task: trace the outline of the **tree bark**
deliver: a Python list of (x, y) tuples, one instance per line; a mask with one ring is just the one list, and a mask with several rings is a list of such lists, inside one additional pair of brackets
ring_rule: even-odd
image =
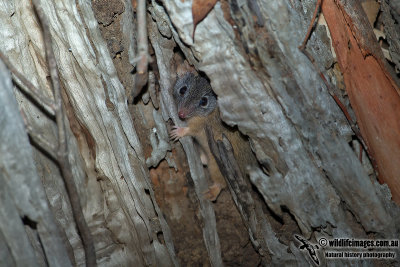
[[(62, 93), (62, 101), (65, 112), (68, 158), (84, 216), (94, 241), (97, 264), (106, 266), (253, 265), (305, 265), (316, 263), (301, 246), (295, 233), (316, 246), (321, 238), (396, 239), (400, 236), (400, 210), (393, 200), (398, 200), (398, 136), (395, 131), (399, 121), (399, 71), (398, 49), (400, 45), (398, 24), (399, 14), (395, 3), (382, 1), (375, 25), (382, 25), (386, 46), (380, 46), (361, 6), (353, 7), (354, 1), (325, 0), (305, 49), (306, 56), (299, 48), (307, 32), (317, 1), (221, 0), (194, 28), (191, 1), (147, 1), (147, 30), (149, 46), (148, 56), (143, 49), (145, 37), (138, 38), (136, 1), (123, 0), (101, 1), (40, 1), (49, 24)], [(0, 115), (0, 171), (0, 179), (3, 185), (0, 189), (0, 256), (6, 266), (43, 265), (85, 265), (85, 257), (81, 238), (76, 226), (57, 162), (42, 150), (30, 145), (24, 125), (54, 148), (58, 141), (51, 105), (53, 99), (40, 24), (29, 1), (6, 1), (0, 12), (0, 50), (23, 76), (40, 90), (40, 96), (20, 92), (21, 82), (11, 83), (11, 75), (0, 61)], [(217, 95), (221, 119), (248, 137), (257, 162), (246, 174), (238, 175), (229, 145), (215, 142), (213, 152), (220, 155), (230, 187), (213, 203), (203, 197), (209, 185), (207, 169), (203, 167), (192, 138), (183, 138), (177, 143), (170, 142), (168, 132), (172, 123), (181, 126), (171, 94), (178, 67), (184, 59), (202, 75), (207, 77)], [(362, 150), (343, 111), (333, 99), (334, 93), (348, 112), (351, 120), (356, 121), (377, 165), (378, 177), (366, 152)], [(316, 248), (320, 265), (349, 264), (348, 258), (329, 260), (323, 255), (327, 248)], [(378, 260), (363, 259), (351, 262), (355, 265), (375, 265)], [(139, 59), (151, 58), (146, 76)], [(44, 110), (35, 106), (35, 98), (46, 104)], [(389, 262), (398, 265), (400, 252), (397, 256)], [(372, 110), (370, 100), (379, 103)], [(384, 144), (376, 141), (375, 136), (385, 140)], [(146, 79), (148, 85), (139, 90)]]

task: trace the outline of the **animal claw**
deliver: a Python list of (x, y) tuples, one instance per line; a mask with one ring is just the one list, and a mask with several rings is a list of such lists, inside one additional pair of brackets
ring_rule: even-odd
[(179, 139), (187, 134), (189, 128), (185, 127), (174, 126), (176, 125), (172, 126), (172, 129), (170, 133), (170, 139), (174, 142), (178, 141)]

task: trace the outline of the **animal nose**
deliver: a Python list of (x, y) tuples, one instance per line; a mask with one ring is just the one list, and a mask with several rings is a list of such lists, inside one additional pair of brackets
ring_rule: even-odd
[(186, 115), (185, 116), (184, 110), (183, 112), (182, 110), (178, 112), (178, 115), (180, 119), (185, 119)]

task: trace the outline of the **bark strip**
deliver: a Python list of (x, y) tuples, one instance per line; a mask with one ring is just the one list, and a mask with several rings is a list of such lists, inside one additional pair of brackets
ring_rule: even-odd
[[(400, 205), (400, 170), (399, 166), (400, 160), (400, 97), (398, 93), (398, 87), (378, 55), (374, 54), (374, 46), (367, 51), (368, 46), (365, 42), (369, 40), (370, 31), (368, 32), (368, 25), (358, 25), (362, 20), (354, 18), (354, 14), (361, 14), (360, 17), (365, 16), (360, 5), (353, 1), (343, 3), (339, 1), (323, 1), (322, 10), (329, 28), (340, 68), (344, 76), (344, 80), (351, 104), (355, 112), (360, 129), (370, 151), (377, 164), (379, 182), (387, 183), (392, 193), (392, 199)], [(353, 14), (347, 13), (345, 5), (352, 5)]]

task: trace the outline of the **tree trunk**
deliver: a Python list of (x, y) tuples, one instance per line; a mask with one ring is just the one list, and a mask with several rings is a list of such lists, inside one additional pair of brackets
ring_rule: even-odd
[[(82, 209), (95, 248), (97, 265), (112, 266), (191, 266), (320, 265), (398, 265), (400, 252), (397, 247), (386, 247), (385, 251), (396, 252), (397, 256), (385, 259), (330, 257), (325, 252), (338, 251), (337, 247), (323, 245), (322, 240), (344, 239), (391, 240), (400, 237), (400, 137), (399, 132), (400, 37), (398, 1), (362, 1), (324, 0), (304, 50), (300, 49), (318, 1), (220, 0), (197, 25), (193, 25), (192, 1), (173, 0), (147, 1), (146, 20), (149, 50), (147, 55), (144, 35), (137, 35), (142, 22), (138, 12), (142, 0), (40, 1), (48, 22), (61, 85), (69, 163)], [(0, 250), (1, 266), (51, 265), (83, 266), (88, 256), (86, 240), (79, 227), (71, 199), (76, 199), (65, 187), (57, 151), (59, 125), (52, 110), (54, 83), (48, 78), (52, 69), (47, 62), (41, 24), (30, 1), (3, 1), (0, 17), (0, 50), (11, 62), (0, 63), (0, 106), (1, 110), (0, 179)], [(179, 68), (184, 60), (209, 81), (218, 98), (218, 105), (222, 121), (246, 136), (257, 161), (245, 174), (236, 171), (229, 145), (217, 141), (213, 150), (216, 158), (219, 150), (228, 186), (213, 203), (203, 196), (210, 183), (208, 170), (202, 164), (192, 138), (182, 138), (176, 143), (170, 141), (168, 132), (172, 124), (181, 125), (171, 93)], [(39, 89), (42, 101), (25, 92), (26, 81), (21, 80), (16, 70)], [(367, 252), (366, 248), (349, 248), (345, 251)], [(47, 100), (51, 104), (38, 109), (38, 103)], [(151, 60), (148, 66), (143, 64), (148, 56)]]

